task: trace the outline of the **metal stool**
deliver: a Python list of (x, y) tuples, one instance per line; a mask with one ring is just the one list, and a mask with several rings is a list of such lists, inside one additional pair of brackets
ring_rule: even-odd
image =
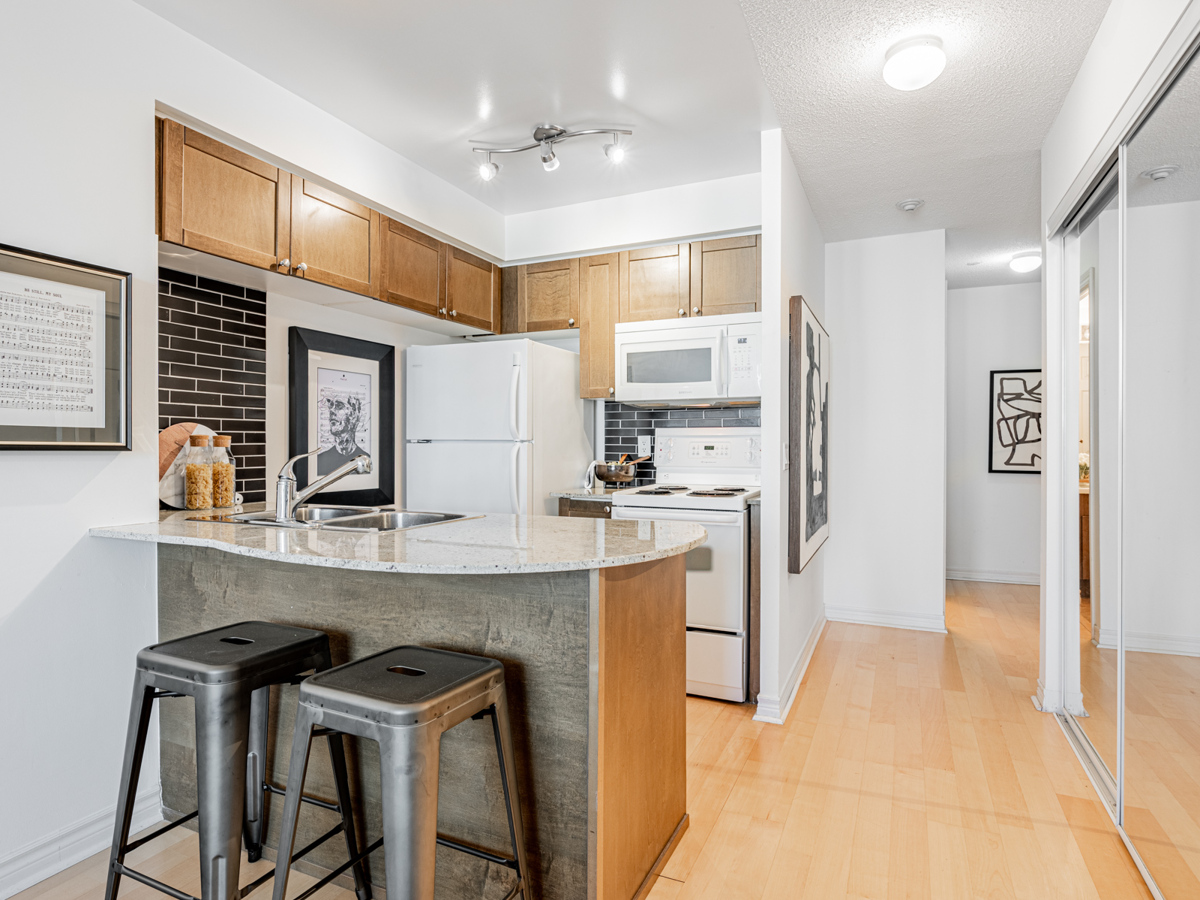
[[(274, 869), (244, 888), (238, 886), (240, 863), (239, 832), (243, 832), (250, 861), (261, 857), (266, 792), (286, 793), (267, 782), (266, 759), (270, 685), (301, 683), (304, 671), (326, 671), (331, 665), (328, 636), (322, 632), (261, 622), (243, 622), (148, 647), (139, 652), (105, 898), (115, 900), (123, 874), (180, 900), (197, 899), (124, 865), (125, 854), (198, 815), (202, 900), (239, 900), (274, 876)], [(153, 702), (161, 698), (191, 696), (195, 705), (198, 810), (131, 843), (127, 840)], [(337, 804), (302, 798), (340, 814), (343, 820), (329, 832), (296, 854), (297, 859), (342, 831), (351, 860), (359, 859), (350, 805), (345, 757), (341, 735), (329, 734), (329, 747), (337, 790)], [(355, 884), (359, 900), (370, 900), (371, 892), (360, 862), (355, 863)]]
[[(288, 875), (287, 859), (293, 844), (312, 730), (316, 726), (377, 741), (380, 750), (383, 836), (362, 852), (364, 857), (385, 844), (388, 900), (431, 900), (434, 896), (436, 846), (440, 844), (513, 869), (518, 882), (504, 900), (532, 900), (526, 881), (527, 867), (502, 664), (483, 657), (405, 645), (312, 676), (301, 685), (278, 856), (274, 900), (284, 899)], [(515, 860), (469, 847), (437, 833), (439, 754), (442, 734), (467, 719), (491, 718)]]

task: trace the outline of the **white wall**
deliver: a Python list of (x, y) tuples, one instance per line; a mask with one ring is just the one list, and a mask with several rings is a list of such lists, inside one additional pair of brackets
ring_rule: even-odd
[(826, 248), (826, 318), (835, 366), (830, 385), (830, 532), (825, 563), (825, 605), (828, 619), (944, 631), (944, 600), (946, 497), (946, 327), (945, 232), (939, 230), (829, 244)]
[(1040, 556), (1040, 477), (1023, 474), (987, 473), (990, 422), (988, 396), (991, 370), (1041, 367), (1041, 287), (1038, 283), (948, 290), (947, 336), (948, 428), (947, 455), (947, 577), (953, 579), (1038, 584)]
[[(820, 549), (800, 575), (789, 575), (787, 546), (788, 520), (786, 455), (782, 449), (788, 433), (789, 297), (803, 295), (819, 319), (825, 316), (825, 242), (780, 130), (774, 129), (762, 133), (762, 217), (763, 415), (761, 595), (761, 682), (757, 719), (778, 722), (784, 721), (823, 624), (825, 547)], [(831, 331), (835, 374), (837, 364), (837, 336)]]
[(754, 173), (507, 216), (506, 223), (506, 258), (510, 263), (569, 257), (640, 245), (690, 240), (711, 235), (758, 231), (761, 225), (763, 188), (761, 175)]

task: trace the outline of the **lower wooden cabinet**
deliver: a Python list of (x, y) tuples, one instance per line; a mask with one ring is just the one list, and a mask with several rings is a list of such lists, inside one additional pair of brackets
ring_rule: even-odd
[(586, 500), (571, 498), (559, 498), (558, 515), (568, 517), (611, 518), (611, 503), (606, 500), (597, 499), (593, 500)]
[(1082, 598), (1090, 598), (1090, 577), (1091, 571), (1090, 548), (1090, 493), (1081, 491), (1079, 495), (1080, 570), (1079, 574), (1080, 586), (1080, 593)]
[(694, 315), (717, 315), (753, 312), (761, 309), (761, 259), (760, 234), (748, 236), (695, 242), (691, 243), (690, 304), (689, 314)]
[(497, 266), (481, 258), (455, 247), (446, 246), (446, 318), (494, 333), (500, 331), (500, 271)]
[(613, 253), (579, 259), (580, 365), (580, 397), (585, 398), (610, 398), (615, 392), (615, 326), (619, 319), (619, 254)]

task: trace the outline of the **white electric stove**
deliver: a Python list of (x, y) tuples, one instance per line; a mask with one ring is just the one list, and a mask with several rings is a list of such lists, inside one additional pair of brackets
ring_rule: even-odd
[(689, 693), (739, 702), (746, 701), (749, 617), (749, 501), (759, 496), (761, 480), (761, 433), (759, 428), (673, 428), (655, 430), (655, 485), (623, 489), (611, 495), (613, 519), (690, 521), (703, 525), (709, 532), (707, 543), (687, 553), (687, 689)]

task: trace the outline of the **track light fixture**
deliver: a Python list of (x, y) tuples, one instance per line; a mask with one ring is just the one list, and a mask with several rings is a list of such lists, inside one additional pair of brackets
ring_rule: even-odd
[(558, 126), (543, 125), (533, 128), (533, 143), (514, 147), (472, 147), (473, 152), (485, 154), (486, 161), (479, 167), (480, 177), (485, 181), (490, 181), (498, 174), (499, 166), (492, 161), (492, 154), (505, 153), (517, 153), (537, 148), (544, 170), (553, 171), (559, 167), (560, 162), (555, 153), (554, 145), (562, 141), (587, 135), (599, 134), (612, 136), (612, 142), (604, 146), (605, 155), (614, 164), (620, 164), (625, 157), (625, 149), (619, 142), (619, 136), (632, 134), (632, 130), (618, 129), (589, 129), (570, 132)]

